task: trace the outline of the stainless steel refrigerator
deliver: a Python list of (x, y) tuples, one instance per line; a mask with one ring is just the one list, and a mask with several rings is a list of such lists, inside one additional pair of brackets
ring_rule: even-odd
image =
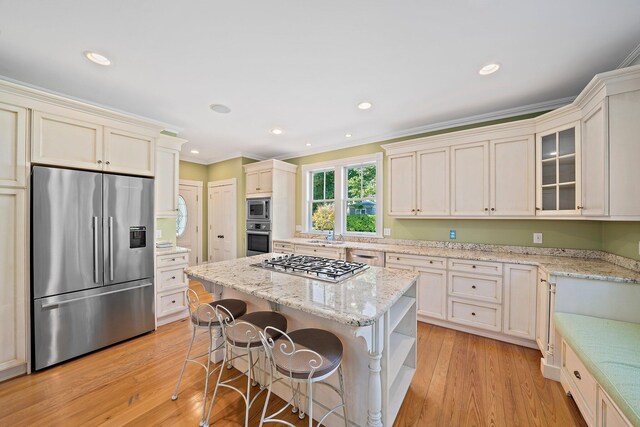
[(31, 249), (32, 297), (32, 341), (33, 369), (38, 370), (155, 329), (153, 288), (154, 256), (154, 230), (153, 179), (35, 166), (32, 170)]

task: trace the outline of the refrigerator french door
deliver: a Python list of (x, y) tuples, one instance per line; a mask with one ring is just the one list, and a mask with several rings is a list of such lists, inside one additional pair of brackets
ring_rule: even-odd
[(38, 370), (152, 330), (154, 325), (153, 253), (153, 180), (149, 179), (35, 166), (32, 171), (32, 330), (33, 368)]

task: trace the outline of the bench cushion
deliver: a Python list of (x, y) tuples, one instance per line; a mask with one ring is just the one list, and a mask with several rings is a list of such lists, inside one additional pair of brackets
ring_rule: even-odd
[(556, 328), (568, 344), (575, 352), (595, 379), (617, 405), (632, 424), (640, 426), (640, 324), (565, 313), (555, 313), (554, 318)]

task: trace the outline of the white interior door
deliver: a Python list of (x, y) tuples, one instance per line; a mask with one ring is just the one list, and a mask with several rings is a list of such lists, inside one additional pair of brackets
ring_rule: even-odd
[(178, 208), (177, 229), (177, 245), (191, 250), (189, 261), (189, 265), (196, 265), (202, 262), (202, 239), (200, 235), (201, 231), (201, 214), (202, 210), (199, 193), (201, 193), (202, 185), (192, 185), (181, 182), (179, 186)]
[(209, 184), (208, 210), (209, 214), (209, 261), (215, 262), (232, 259), (236, 258), (237, 251), (236, 204), (236, 184), (235, 180), (213, 182)]

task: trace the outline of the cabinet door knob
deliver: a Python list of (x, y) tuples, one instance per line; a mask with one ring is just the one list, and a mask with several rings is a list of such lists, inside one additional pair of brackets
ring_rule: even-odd
[(172, 304), (175, 304), (177, 302), (174, 300), (172, 300)]
[(433, 261), (431, 260), (428, 262), (431, 264), (433, 264)]
[(476, 313), (474, 312), (470, 313), (473, 315), (471, 316), (476, 316)]
[(398, 258), (396, 258), (397, 261), (401, 261), (400, 260), (399, 256)]
[(415, 212), (415, 209), (411, 209), (411, 212)]
[(102, 160), (97, 160), (98, 165), (99, 164), (102, 164)]
[(106, 165), (110, 165), (110, 161), (106, 161)]
[(495, 208), (491, 208), (491, 211), (495, 211)]
[(540, 282), (547, 282), (547, 280), (542, 278), (541, 277)]
[(488, 208), (484, 208), (484, 211), (489, 211), (489, 209)]
[(472, 289), (476, 289), (476, 285), (472, 285)]
[(538, 207), (534, 208), (538, 211), (539, 211), (542, 209)]
[(581, 379), (581, 375), (580, 372), (576, 370), (576, 371), (573, 372), (575, 377), (580, 380)]
[(472, 265), (472, 268), (475, 269), (476, 267), (476, 265)]
[(177, 278), (174, 276), (172, 276), (171, 279), (174, 280)]
[(417, 208), (417, 212), (420, 212), (422, 210), (418, 209)]

